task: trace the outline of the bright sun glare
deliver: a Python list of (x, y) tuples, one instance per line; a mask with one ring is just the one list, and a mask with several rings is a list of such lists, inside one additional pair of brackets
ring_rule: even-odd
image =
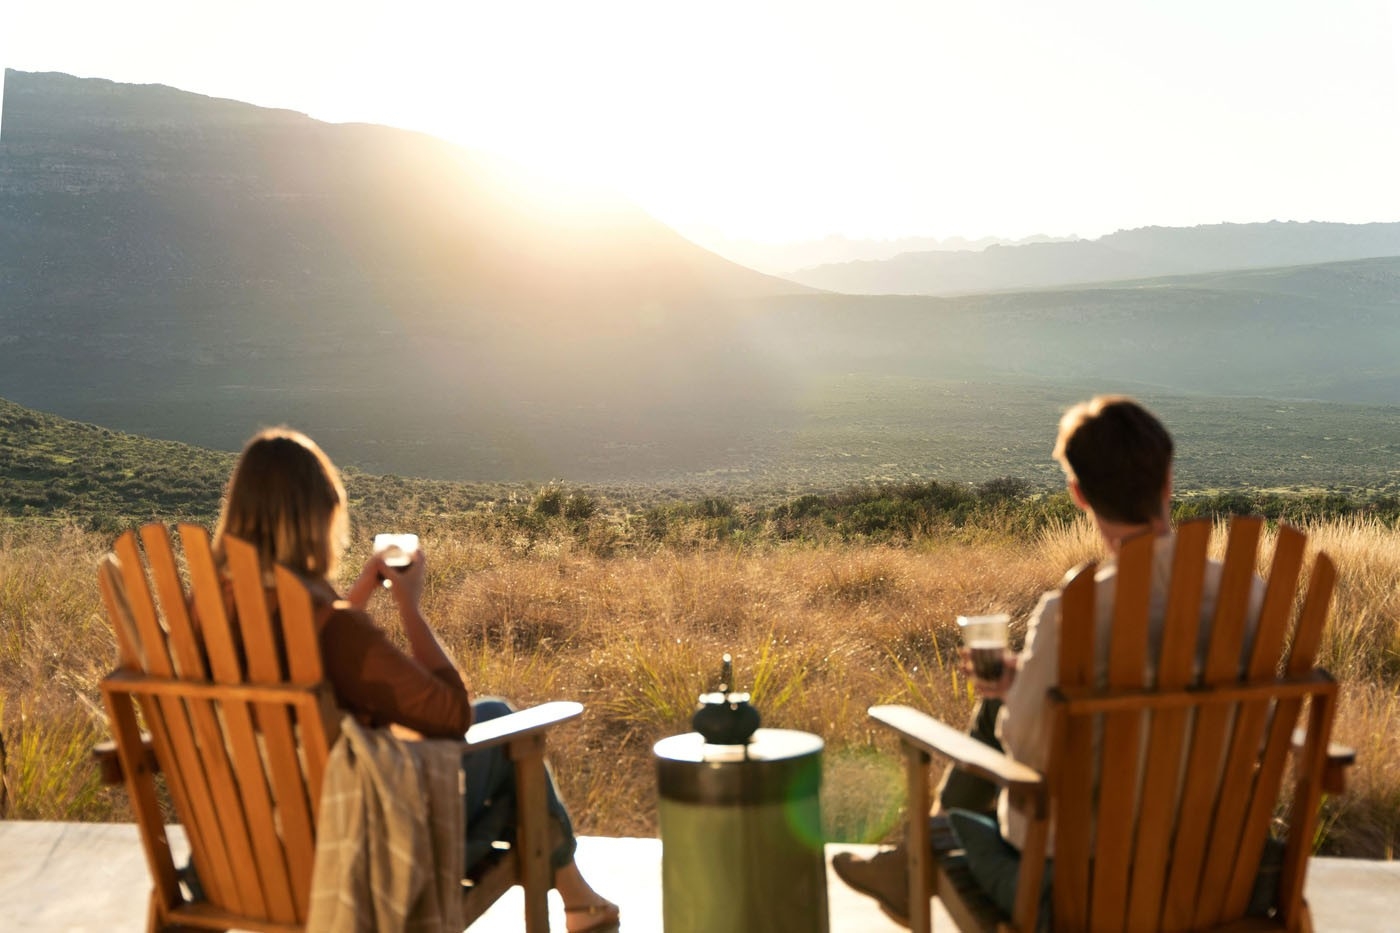
[(498, 154), (557, 180), (572, 212), (590, 209), (599, 188), (616, 190), (672, 227), (711, 227), (733, 236), (775, 241), (844, 236), (1098, 234), (1122, 227), (1284, 219), (1387, 220), (1397, 217), (1393, 167), (1400, 159), (1400, 23), (1392, 6), (1361, 0), (1312, 5), (1186, 0), (1155, 6), (1096, 2), (955, 4), (908, 0), (827, 6), (799, 0), (712, 0), (706, 4), (636, 0), (487, 4), (440, 0), (189, 3), (185, 0), (75, 1), (66, 4), (12, 3), (4, 22), (5, 64), (184, 89), (302, 111), (329, 121), (377, 122), (429, 132), (476, 150)]

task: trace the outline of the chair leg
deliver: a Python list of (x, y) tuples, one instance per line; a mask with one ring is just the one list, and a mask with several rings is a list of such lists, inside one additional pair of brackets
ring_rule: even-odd
[(208, 928), (193, 927), (181, 924), (165, 923), (163, 919), (164, 915), (158, 890), (153, 887), (150, 894), (147, 923), (147, 933), (218, 933), (218, 931)]
[(1310, 909), (1306, 900), (1302, 900), (1298, 916), (1297, 930), (1301, 933), (1314, 933), (1314, 929)]
[(929, 783), (931, 759), (927, 752), (906, 743), (904, 750), (906, 761), (907, 811), (906, 846), (910, 904), (907, 909), (911, 929), (915, 933), (931, 933), (932, 925), (931, 915), (932, 879), (928, 823), (931, 806)]
[(547, 895), (552, 881), (550, 863), (547, 799), (545, 789), (546, 776), (543, 757), (544, 745), (542, 736), (531, 736), (510, 745), (510, 753), (514, 763), (517, 788), (517, 844), (520, 861), (520, 877), (525, 899), (525, 924), (527, 933), (547, 933), (549, 928)]

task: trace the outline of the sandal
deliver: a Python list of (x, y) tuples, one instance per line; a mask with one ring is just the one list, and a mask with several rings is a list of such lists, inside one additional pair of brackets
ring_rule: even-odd
[(569, 933), (611, 933), (620, 929), (620, 911), (617, 905), (606, 901), (599, 904), (582, 905), (571, 907), (565, 907), (566, 916), (586, 916), (594, 919), (586, 926), (569, 929)]

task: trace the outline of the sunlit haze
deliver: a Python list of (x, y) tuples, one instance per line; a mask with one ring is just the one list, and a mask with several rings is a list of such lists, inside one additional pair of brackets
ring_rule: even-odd
[(149, 83), (298, 110), (323, 120), (373, 122), (417, 129), (502, 155), (574, 183), (610, 187), (688, 235), (779, 242), (823, 237), (1097, 235), (1125, 227), (1271, 220), (1400, 221), (1400, 4), (1373, 0), (1137, 3), (1105, 2), (705, 2), (478, 3), (401, 0), (394, 3), (147, 0), (45, 3), (11, 1), (0, 24), (0, 62), (9, 67)]

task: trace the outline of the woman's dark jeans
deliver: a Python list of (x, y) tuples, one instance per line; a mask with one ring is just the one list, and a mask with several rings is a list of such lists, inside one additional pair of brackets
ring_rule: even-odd
[[(463, 755), (462, 761), (465, 777), (466, 849), (465, 866), (468, 873), (484, 864), (494, 851), (493, 843), (497, 841), (513, 842), (516, 806), (513, 764), (502, 745)], [(551, 864), (555, 871), (573, 861), (576, 843), (570, 818), (558, 796), (552, 773), (547, 772), (546, 791), (547, 805), (560, 842), (551, 854)], [(483, 722), (498, 718), (515, 711), (506, 701), (495, 698), (483, 698), (473, 701), (473, 722)]]

